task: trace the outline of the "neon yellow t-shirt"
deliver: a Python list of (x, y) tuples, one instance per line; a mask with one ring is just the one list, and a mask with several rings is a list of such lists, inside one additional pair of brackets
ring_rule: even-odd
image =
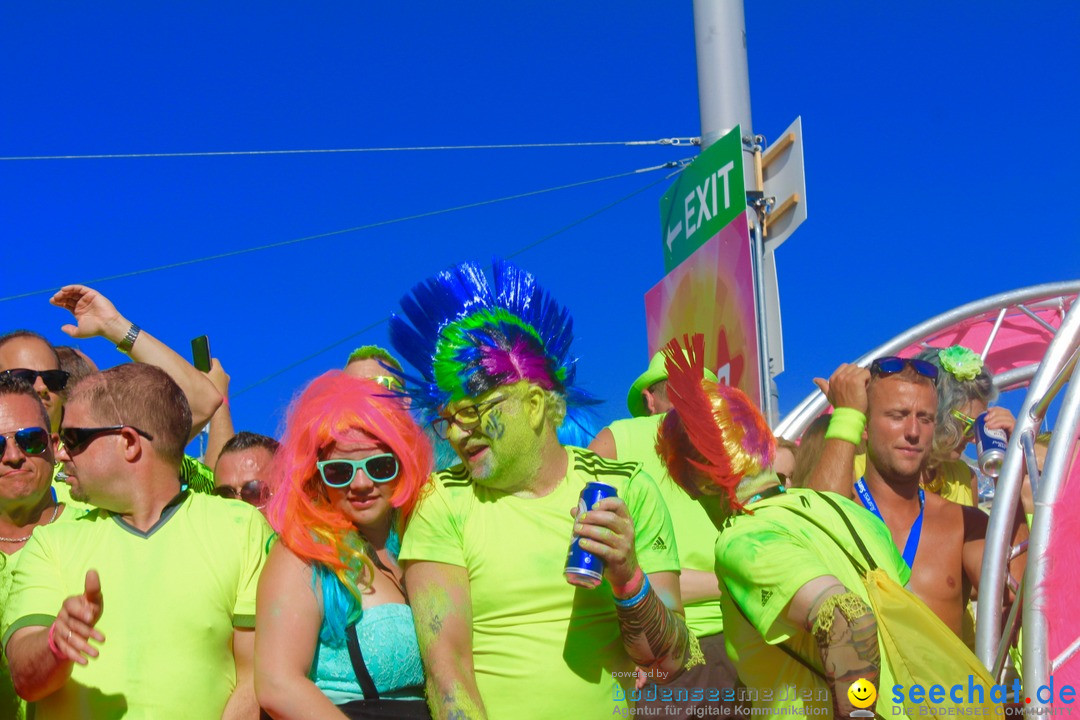
[[(15, 694), (6, 660), (6, 656), (0, 651), (0, 718), (7, 719), (22, 720), (25, 716), (25, 702)], [(0, 553), (0, 609), (6, 607), (14, 570), (21, 548), (9, 554)], [(55, 523), (68, 522), (81, 515), (83, 511), (65, 505), (63, 510), (56, 518)]]
[(937, 467), (935, 481), (925, 486), (945, 499), (959, 504), (972, 507), (976, 506), (975, 498), (972, 489), (972, 469), (961, 459), (943, 463)]
[[(715, 573), (713, 549), (718, 532), (702, 506), (677, 485), (667, 472), (655, 449), (656, 435), (664, 415), (653, 415), (615, 421), (608, 427), (614, 437), (618, 461), (642, 462), (643, 468), (655, 481), (671, 516), (678, 548), (680, 567), (686, 569)], [(723, 616), (719, 599), (688, 603), (684, 600), (687, 626), (696, 636), (703, 637), (723, 632)]]
[[(779, 506), (789, 505), (820, 523), (856, 558), (863, 557), (838, 513), (810, 490), (794, 489), (751, 505), (754, 515), (741, 514), (731, 518), (721, 531), (715, 548), (717, 570), (729, 591), (723, 596), (726, 647), (756, 707), (784, 708), (814, 707), (831, 716), (831, 693), (822, 679), (774, 645), (781, 643), (820, 671), (820, 656), (813, 635), (792, 625), (782, 613), (799, 589), (810, 580), (827, 575), (835, 576), (851, 591), (868, 600), (861, 577), (833, 539), (810, 522)], [(885, 525), (869, 512), (844, 497), (830, 494), (851, 522), (875, 561), (894, 580), (904, 586), (911, 572), (899, 554)], [(876, 712), (883, 717), (894, 717), (890, 689), (895, 683), (883, 655)]]
[(614, 707), (625, 707), (623, 696), (634, 687), (634, 664), (624, 651), (610, 587), (605, 580), (597, 589), (580, 589), (565, 582), (564, 567), (574, 525), (569, 510), (576, 505), (584, 484), (595, 479), (615, 486), (634, 521), (637, 560), (645, 573), (679, 571), (678, 554), (670, 519), (654, 482), (635, 464), (606, 460), (586, 450), (568, 447), (569, 463), (566, 478), (551, 494), (541, 498), (521, 498), (477, 486), (462, 465), (434, 474), (431, 493), (422, 499), (404, 534), (400, 559), (407, 561), (433, 561), (464, 567), (468, 571), (473, 617), (473, 656), (477, 684), (489, 718), (548, 719), (567, 716), (589, 718), (610, 716)]
[(82, 593), (87, 569), (98, 570), (105, 602), (102, 616), (96, 627), (107, 637), (97, 656), (85, 666), (75, 665), (69, 680), (60, 690), (36, 703), (36, 720), (61, 720), (78, 717), (142, 719), (219, 718), (235, 685), (235, 665), (231, 649), (233, 629), (254, 627), (256, 582), (266, 557), (265, 546), (272, 532), (260, 513), (245, 503), (183, 492), (163, 511), (161, 520), (144, 535), (105, 510), (95, 510), (67, 523), (59, 523), (38, 529), (18, 556), (9, 601), (3, 613), (3, 645), (18, 628), (50, 625), (66, 597)]

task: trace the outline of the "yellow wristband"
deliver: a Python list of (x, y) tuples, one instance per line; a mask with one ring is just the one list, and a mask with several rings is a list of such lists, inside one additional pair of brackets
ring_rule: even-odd
[(866, 425), (866, 416), (856, 409), (847, 407), (836, 407), (832, 415), (825, 435), (825, 439), (839, 439), (857, 446), (862, 440), (862, 435)]

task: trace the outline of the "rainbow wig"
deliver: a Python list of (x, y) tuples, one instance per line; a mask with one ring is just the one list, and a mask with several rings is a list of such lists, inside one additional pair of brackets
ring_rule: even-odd
[(360, 430), (375, 439), (397, 457), (401, 468), (390, 501), (393, 509), (390, 549), (399, 537), (431, 472), (433, 462), (430, 442), (399, 399), (386, 394), (386, 388), (370, 380), (353, 377), (334, 369), (313, 380), (293, 402), (287, 414), (285, 431), (273, 464), (271, 483), (275, 492), (267, 507), (267, 517), (287, 548), (312, 566), (320, 585), (326, 621), (341, 626), (332, 628), (331, 635), (343, 639), (344, 627), (359, 617), (362, 587), (368, 586), (374, 573), (371, 549), (351, 521), (331, 505), (315, 465), (336, 441), (356, 441)]
[(576, 358), (571, 357), (572, 319), (537, 283), (534, 276), (505, 261), (494, 261), (492, 288), (479, 264), (465, 262), (416, 285), (400, 302), (403, 316), (393, 315), (390, 320), (390, 339), (396, 351), (418, 371), (421, 377), (403, 376), (415, 410), (427, 421), (434, 419), (438, 409), (462, 399), (477, 397), (499, 386), (516, 383), (523, 380), (559, 394), (566, 400), (568, 416), (580, 423), (579, 408), (597, 401), (573, 386)]
[(704, 363), (704, 336), (696, 333), (692, 339), (684, 335), (685, 354), (677, 339), (673, 339), (663, 348), (668, 376), (667, 393), (673, 407), (662, 422), (657, 440), (657, 450), (673, 479), (690, 494), (696, 496), (699, 492), (692, 478), (695, 471), (709, 476), (713, 485), (725, 491), (732, 511), (742, 510), (742, 506), (736, 499), (735, 489), (744, 477), (758, 475), (773, 463), (776, 441), (764, 417), (747, 396), (737, 388), (703, 379)]

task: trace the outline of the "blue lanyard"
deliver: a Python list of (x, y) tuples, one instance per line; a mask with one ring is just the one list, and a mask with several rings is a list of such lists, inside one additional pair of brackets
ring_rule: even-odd
[[(902, 554), (905, 561), (909, 567), (913, 567), (914, 562), (921, 535), (925, 497), (924, 491), (921, 487), (918, 492), (920, 505), (920, 511), (912, 525)], [(864, 506), (881, 520), (885, 522), (863, 478), (860, 478), (855, 484), (855, 488)]]

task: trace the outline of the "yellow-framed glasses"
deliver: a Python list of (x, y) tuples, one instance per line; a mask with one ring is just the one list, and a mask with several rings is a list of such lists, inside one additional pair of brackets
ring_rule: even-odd
[(955, 409), (950, 412), (952, 417), (959, 421), (963, 427), (963, 436), (966, 438), (973, 437), (974, 425), (977, 420)]

